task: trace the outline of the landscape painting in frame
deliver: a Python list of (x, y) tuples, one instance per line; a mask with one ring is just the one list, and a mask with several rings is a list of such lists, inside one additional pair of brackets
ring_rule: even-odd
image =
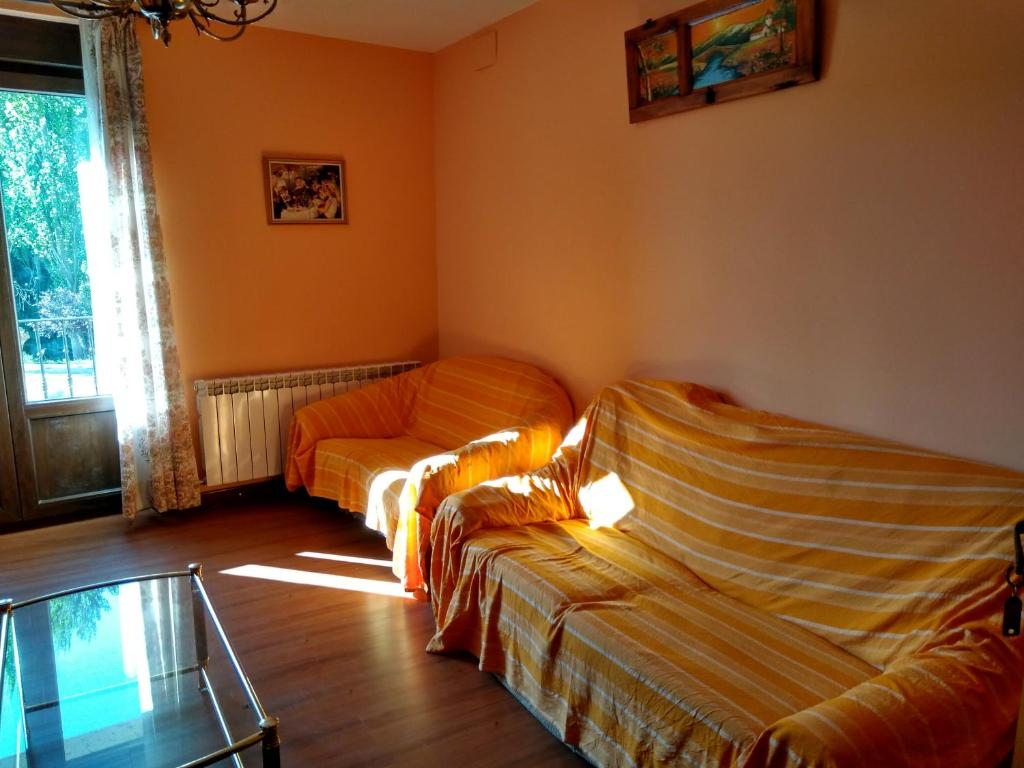
[(639, 79), (640, 99), (642, 103), (650, 103), (667, 97), (680, 95), (678, 35), (676, 29), (670, 29), (637, 42), (637, 67)]
[(794, 66), (797, 61), (796, 54), (797, 0), (750, 0), (735, 5), (719, 13), (690, 22), (691, 58), (694, 90), (717, 85), (741, 78)]
[(344, 166), (344, 160), (330, 160), (272, 157), (265, 156), (263, 161), (268, 222), (274, 224), (311, 223), (347, 224), (347, 211)]

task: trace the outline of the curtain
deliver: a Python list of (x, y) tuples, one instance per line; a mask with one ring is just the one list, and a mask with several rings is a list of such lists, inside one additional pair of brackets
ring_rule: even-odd
[(93, 147), (91, 204), (86, 212), (92, 231), (89, 258), (101, 381), (114, 396), (120, 453), (123, 513), (130, 520), (145, 508), (163, 511), (193, 507), (200, 503), (199, 484), (174, 332), (166, 265), (157, 210), (144, 100), (140, 48), (130, 16), (82, 22), (82, 51)]

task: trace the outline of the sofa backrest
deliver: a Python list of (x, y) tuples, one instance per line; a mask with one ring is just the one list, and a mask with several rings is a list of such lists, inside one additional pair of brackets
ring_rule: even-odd
[(1003, 599), (1003, 574), (1012, 557), (1012, 525), (1024, 516), (1024, 475), (788, 418), (729, 406), (718, 394), (697, 385), (638, 380), (606, 388), (588, 410), (577, 481), (577, 501), (583, 509), (600, 507), (602, 487), (619, 496), (619, 514), (604, 522), (679, 560), (715, 590), (799, 624), (880, 668), (981, 612), (998, 632), (997, 601)]
[(413, 406), (407, 433), (411, 436), (438, 445), (448, 450), (458, 448), (470, 442), (525, 423), (535, 418), (541, 418), (568, 426), (572, 418), (572, 408), (564, 389), (548, 375), (530, 364), (493, 357), (453, 357), (428, 365)]

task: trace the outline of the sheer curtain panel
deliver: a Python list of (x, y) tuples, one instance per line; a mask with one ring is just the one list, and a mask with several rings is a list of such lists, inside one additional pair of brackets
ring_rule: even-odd
[(89, 243), (99, 362), (114, 398), (117, 419), (124, 515), (132, 519), (142, 509), (153, 508), (160, 512), (197, 506), (200, 502), (199, 485), (173, 325), (168, 280), (158, 216), (145, 109), (140, 50), (131, 18), (113, 18), (81, 22), (84, 75), (90, 115), (93, 146), (93, 168), (86, 174), (92, 187)]

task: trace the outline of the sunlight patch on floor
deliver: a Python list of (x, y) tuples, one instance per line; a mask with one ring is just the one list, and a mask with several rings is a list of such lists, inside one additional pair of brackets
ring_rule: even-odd
[(222, 574), (269, 580), (302, 585), (325, 587), (334, 589), (367, 593), (413, 600), (414, 596), (404, 590), (402, 586), (398, 583), (285, 568), (249, 564), (221, 571)]
[(305, 551), (297, 553), (297, 557), (304, 557), (338, 562), (386, 567), (392, 567), (392, 560), (377, 559), (354, 556)]

